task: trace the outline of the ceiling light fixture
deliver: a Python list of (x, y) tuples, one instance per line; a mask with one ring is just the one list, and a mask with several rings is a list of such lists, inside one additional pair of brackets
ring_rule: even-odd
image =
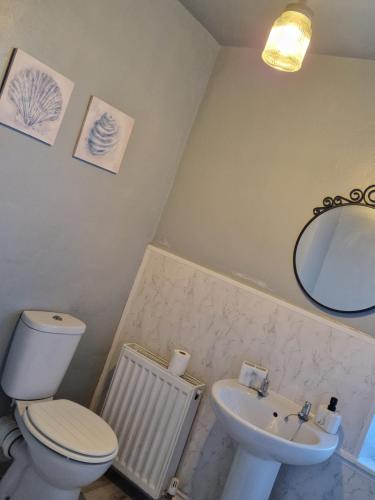
[(282, 71), (293, 72), (297, 71), (301, 68), (303, 60), (310, 42), (312, 31), (311, 22), (313, 15), (313, 11), (306, 5), (304, 1), (288, 4), (280, 17), (276, 19), (273, 25), (264, 50), (263, 49), (262, 58), (265, 63), (274, 68)]

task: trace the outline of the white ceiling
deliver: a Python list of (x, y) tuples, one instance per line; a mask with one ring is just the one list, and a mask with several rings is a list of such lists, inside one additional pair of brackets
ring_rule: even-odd
[[(311, 52), (349, 57), (367, 58), (375, 59), (375, 0), (309, 0), (308, 5), (314, 10), (313, 29), (313, 36), (310, 48)], [(289, 0), (179, 0), (195, 16), (216, 39), (221, 45), (256, 47), (263, 47), (273, 21), (280, 13)]]

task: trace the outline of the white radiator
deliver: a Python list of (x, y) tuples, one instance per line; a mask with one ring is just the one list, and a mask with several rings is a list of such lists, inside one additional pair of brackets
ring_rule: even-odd
[(166, 360), (135, 344), (124, 344), (103, 408), (102, 416), (111, 426), (116, 433), (119, 441), (119, 453), (114, 462), (114, 467), (122, 473), (154, 499), (158, 499), (167, 488), (176, 471), (201, 398), (204, 384), (188, 375), (177, 377), (168, 372)]

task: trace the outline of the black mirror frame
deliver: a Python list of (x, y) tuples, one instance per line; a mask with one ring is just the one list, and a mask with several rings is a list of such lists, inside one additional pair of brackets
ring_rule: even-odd
[(351, 205), (362, 206), (369, 208), (375, 209), (375, 185), (369, 185), (366, 189), (362, 190), (358, 188), (352, 189), (349, 194), (349, 198), (338, 195), (334, 197), (325, 197), (323, 200), (323, 206), (313, 208), (314, 216), (308, 221), (302, 229), (296, 241), (293, 253), (293, 267), (295, 276), (298, 284), (306, 296), (313, 302), (319, 306), (330, 311), (342, 314), (364, 313), (373, 310), (375, 307), (375, 303), (373, 306), (362, 309), (348, 310), (342, 310), (333, 308), (321, 303), (312, 297), (303, 286), (298, 276), (296, 260), (296, 256), (299, 243), (305, 231), (313, 221), (328, 211), (345, 206)]

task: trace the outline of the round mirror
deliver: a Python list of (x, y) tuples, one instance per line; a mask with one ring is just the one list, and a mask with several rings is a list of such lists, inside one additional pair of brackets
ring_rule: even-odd
[[(297, 241), (294, 252), (294, 269), (298, 282), (306, 294), (319, 305), (338, 312), (358, 312), (367, 310), (375, 307), (375, 210), (372, 206), (350, 202), (351, 204), (321, 208), (314, 211), (317, 215), (306, 224)], [(340, 196), (333, 199), (327, 197), (328, 201), (340, 200)]]

